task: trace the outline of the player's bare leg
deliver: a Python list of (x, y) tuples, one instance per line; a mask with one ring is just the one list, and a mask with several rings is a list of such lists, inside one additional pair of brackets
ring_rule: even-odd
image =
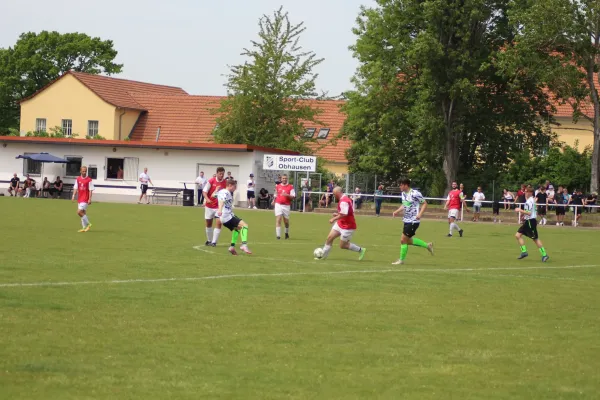
[(284, 216), (283, 218), (285, 226), (285, 239), (289, 239), (289, 218), (287, 218)]
[(326, 259), (332, 247), (333, 243), (335, 239), (341, 236), (341, 234), (337, 231), (332, 229), (328, 235), (325, 244), (323, 248), (323, 255), (322, 259)]
[(281, 224), (283, 217), (282, 215), (278, 215), (277, 217), (276, 215), (276, 235), (277, 239), (280, 239), (281, 237)]
[(205, 243), (206, 246), (210, 246), (212, 244), (213, 234), (213, 220), (211, 219), (206, 219), (206, 226), (205, 231), (206, 229), (206, 235), (207, 239)]
[(85, 210), (77, 210), (77, 215), (81, 218), (82, 228), (79, 232), (88, 232), (91, 227), (91, 225), (88, 218)]
[(342, 249), (360, 253), (359, 260), (362, 260), (364, 257), (366, 252), (366, 248), (364, 248), (348, 241), (341, 239), (340, 242), (340, 248)]
[(215, 247), (218, 241), (222, 227), (221, 221), (218, 217), (216, 220), (216, 226), (214, 230), (213, 229), (212, 240), (210, 246)]
[(453, 236), (453, 230), (457, 230), (461, 238), (463, 235), (463, 231), (458, 225), (455, 218), (452, 217), (448, 219), (449, 225), (449, 234), (446, 236), (451, 237)]

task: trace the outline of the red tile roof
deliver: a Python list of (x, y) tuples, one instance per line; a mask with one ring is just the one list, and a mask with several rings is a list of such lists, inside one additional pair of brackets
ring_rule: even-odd
[(280, 154), (299, 155), (298, 152), (241, 144), (191, 143), (170, 142), (130, 141), (105, 140), (83, 139), (61, 138), (33, 137), (22, 137), (0, 136), (0, 143), (25, 143), (46, 144), (44, 143), (56, 144), (89, 146), (102, 147), (118, 147), (141, 148), (184, 150), (222, 150), (246, 152), (253, 151), (258, 151), (271, 152)]
[[(202, 96), (168, 96), (141, 94), (135, 93), (131, 95), (147, 112), (143, 113), (131, 134), (132, 140), (145, 141), (155, 141), (158, 128), (160, 127), (159, 142), (179, 142), (206, 143), (212, 141), (212, 132), (216, 125), (217, 115), (210, 113), (219, 106), (224, 97)], [(345, 150), (350, 147), (351, 141), (344, 139), (337, 139), (346, 116), (339, 110), (344, 101), (310, 101), (314, 107), (323, 111), (316, 119), (323, 123), (317, 124), (310, 122), (303, 124), (307, 128), (317, 128), (314, 137), (318, 136), (319, 128), (330, 128), (330, 132), (326, 139), (319, 139), (309, 145), (317, 155), (322, 157), (331, 162), (346, 163)]]
[(132, 94), (137, 93), (161, 95), (188, 95), (182, 88), (147, 83), (128, 80), (98, 75), (69, 71), (47, 85), (32, 95), (21, 100), (21, 102), (31, 99), (65, 76), (70, 75), (74, 77), (99, 97), (108, 103), (117, 107), (139, 110), (145, 110), (133, 99)]
[(186, 142), (203, 143), (212, 142), (212, 132), (216, 125), (217, 115), (211, 114), (212, 110), (219, 107), (222, 97), (200, 96), (166, 96), (142, 94), (133, 94), (133, 98), (148, 111), (142, 114), (131, 135), (132, 140), (148, 140), (155, 141), (158, 128), (160, 127), (160, 134), (159, 141), (164, 142)]

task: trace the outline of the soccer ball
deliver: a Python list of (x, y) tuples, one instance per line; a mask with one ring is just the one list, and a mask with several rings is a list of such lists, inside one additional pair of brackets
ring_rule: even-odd
[(313, 252), (315, 258), (319, 259), (323, 258), (324, 252), (322, 248), (318, 248), (314, 250), (314, 254)]

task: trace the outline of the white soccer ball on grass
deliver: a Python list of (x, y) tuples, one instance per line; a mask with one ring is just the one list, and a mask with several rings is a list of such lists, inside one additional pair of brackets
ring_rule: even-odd
[(324, 254), (324, 252), (322, 248), (316, 248), (313, 253), (315, 258), (319, 259), (323, 258)]

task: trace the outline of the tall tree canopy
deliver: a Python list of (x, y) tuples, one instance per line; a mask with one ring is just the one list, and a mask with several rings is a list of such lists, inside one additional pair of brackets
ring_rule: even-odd
[(288, 13), (279, 8), (272, 16), (264, 15), (259, 22), (259, 41), (252, 41), (251, 49), (244, 49), (242, 54), (249, 59), (242, 65), (233, 66), (228, 77), (228, 96), (217, 111), (220, 115), (214, 134), (215, 142), (226, 143), (249, 144), (308, 152), (305, 142), (296, 139), (304, 135), (303, 121), (315, 121), (318, 111), (312, 108), (305, 100), (316, 97), (315, 82), (317, 76), (312, 69), (323, 61), (310, 51), (303, 50), (299, 44), (300, 36), (305, 30), (302, 22), (295, 25), (290, 22)]
[[(516, 1), (511, 2), (513, 7), (510, 17), (513, 29), (517, 30), (516, 45), (502, 55), (506, 70), (516, 76), (535, 76), (546, 84), (559, 99), (572, 105), (575, 119), (584, 118), (593, 124), (594, 137), (592, 156), (590, 185), (593, 192), (600, 188), (600, 99), (598, 93), (598, 75), (600, 68), (600, 3), (596, 0), (530, 0), (526, 2)], [(592, 111), (583, 109), (585, 105), (591, 105)]]
[(95, 74), (104, 73), (108, 75), (119, 73), (122, 69), (122, 65), (114, 62), (117, 52), (113, 47), (113, 41), (94, 38), (82, 33), (62, 33), (42, 31), (38, 34), (33, 32), (23, 33), (15, 45), (6, 49), (0, 49), (0, 134), (7, 132), (9, 128), (19, 128), (19, 100), (32, 94), (64, 73), (70, 70)]
[(496, 172), (507, 166), (512, 156), (525, 147), (535, 149), (547, 144), (549, 134), (545, 127), (549, 118), (547, 97), (536, 80), (523, 77), (517, 80), (498, 69), (498, 55), (512, 43), (515, 34), (507, 19), (508, 0), (377, 0), (377, 7), (362, 9), (354, 32), (358, 38), (352, 49), (360, 64), (354, 79), (356, 90), (348, 93), (347, 120), (343, 132), (356, 142), (348, 154), (352, 170), (387, 174), (394, 177), (410, 172), (421, 177), (433, 187), (432, 193), (439, 193), (461, 173)]

